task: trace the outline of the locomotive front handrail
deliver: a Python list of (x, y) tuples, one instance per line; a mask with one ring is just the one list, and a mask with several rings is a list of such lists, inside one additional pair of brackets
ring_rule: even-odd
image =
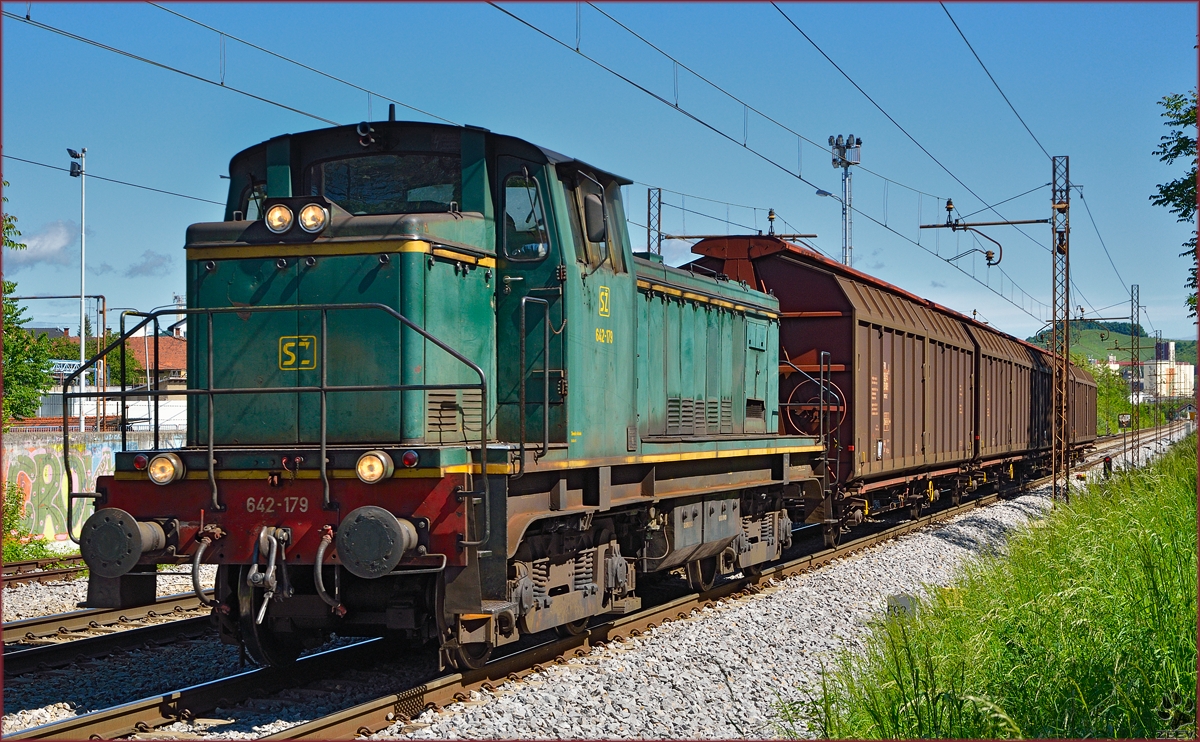
[[(125, 311), (121, 318), (121, 335), (63, 381), (63, 453), (69, 493), (74, 489), (70, 459), (69, 400), (103, 396), (120, 398), (122, 405), (122, 451), (127, 450), (127, 399), (135, 395), (154, 399), (154, 449), (159, 449), (159, 428), (158, 401), (163, 395), (205, 396), (207, 400), (207, 430), (208, 476), (214, 510), (225, 510), (220, 502), (215, 473), (215, 396), (228, 394), (319, 393), (321, 398), (320, 463), (324, 507), (331, 507), (327, 454), (327, 395), (331, 392), (369, 392), (479, 389), (481, 404), (480, 457), (485, 511), (490, 511), (490, 484), (487, 474), (487, 389), (486, 374), (477, 364), (391, 307), (378, 303), (353, 303), (349, 304), (267, 305), (252, 307), (171, 308), (149, 312)], [(373, 310), (384, 311), (471, 369), (479, 378), (479, 383), (435, 384), (378, 384), (329, 386), (327, 376), (328, 312), (342, 310)], [(278, 387), (213, 387), (214, 371), (213, 315), (239, 313), (320, 311), (322, 366), (319, 385)], [(206, 383), (204, 389), (162, 390), (158, 346), (158, 317), (165, 314), (203, 315), (206, 319)], [(155, 329), (154, 389), (126, 390), (126, 365), (125, 342), (137, 332), (152, 323)], [(78, 377), (119, 346), (121, 350), (121, 391), (69, 392), (70, 386)], [(476, 542), (463, 541), (461, 545), (482, 545), (490, 539), (490, 517), (486, 520), (484, 537)], [(143, 318), (131, 329), (126, 330), (125, 319), (126, 315)], [(81, 404), (80, 415), (83, 420), (84, 411)]]

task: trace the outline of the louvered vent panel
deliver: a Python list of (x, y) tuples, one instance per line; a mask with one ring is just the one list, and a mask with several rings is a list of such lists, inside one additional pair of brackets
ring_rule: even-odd
[(455, 392), (443, 390), (435, 391), (426, 392), (427, 406), (427, 430), (432, 433), (447, 433), (459, 430), (457, 396)]
[(733, 430), (732, 407), (732, 399), (727, 397), (722, 397), (720, 403), (720, 434), (732, 434)]
[(481, 391), (468, 389), (460, 392), (462, 398), (461, 409), (461, 428), (469, 435), (476, 437), (480, 434), (482, 420)]
[(680, 435), (682, 400), (677, 397), (669, 397), (667, 400), (667, 435)]
[(694, 435), (695, 408), (694, 410), (695, 401), (691, 399), (681, 399), (681, 405), (679, 430), (680, 428), (680, 435)]
[(706, 406), (707, 430), (709, 434), (719, 434), (721, 431), (721, 407), (718, 399), (714, 398), (708, 398)]

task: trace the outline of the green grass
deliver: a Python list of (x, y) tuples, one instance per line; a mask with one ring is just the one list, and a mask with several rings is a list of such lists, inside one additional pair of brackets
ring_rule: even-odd
[(801, 720), (813, 735), (840, 738), (919, 738), (1116, 737), (1196, 736), (1197, 588), (1196, 438), (1193, 434), (1149, 468), (1117, 476), (1060, 506), (1042, 521), (1013, 535), (1007, 557), (989, 557), (972, 564), (954, 587), (926, 594), (915, 618), (882, 621), (874, 627), (863, 654), (847, 655), (824, 673), (822, 689), (808, 702), (779, 705), (780, 731), (795, 737)]

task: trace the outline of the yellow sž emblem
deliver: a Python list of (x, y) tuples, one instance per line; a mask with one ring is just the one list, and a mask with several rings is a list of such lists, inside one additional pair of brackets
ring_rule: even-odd
[(311, 370), (317, 368), (317, 338), (313, 336), (280, 336), (279, 341), (279, 370)]
[(599, 316), (607, 317), (610, 316), (610, 306), (609, 302), (610, 298), (610, 289), (606, 286), (599, 286), (599, 308), (598, 312)]

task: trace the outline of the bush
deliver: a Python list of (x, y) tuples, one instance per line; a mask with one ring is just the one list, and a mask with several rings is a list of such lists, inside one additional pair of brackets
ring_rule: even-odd
[(783, 732), (794, 734), (798, 720), (819, 736), (849, 738), (1196, 737), (1197, 594), (1196, 436), (1191, 436), (1151, 467), (1119, 475), (1109, 482), (1098, 484), (1009, 541), (1009, 554), (974, 562), (954, 587), (926, 594), (914, 619), (895, 619), (878, 623), (861, 656), (845, 656), (823, 679), (823, 687), (810, 702), (780, 707)]
[(57, 555), (48, 546), (42, 535), (29, 533), (23, 525), (24, 509), (24, 493), (15, 483), (6, 482), (4, 486), (3, 514), (2, 523), (2, 558), (5, 563), (20, 561), (51, 558)]

